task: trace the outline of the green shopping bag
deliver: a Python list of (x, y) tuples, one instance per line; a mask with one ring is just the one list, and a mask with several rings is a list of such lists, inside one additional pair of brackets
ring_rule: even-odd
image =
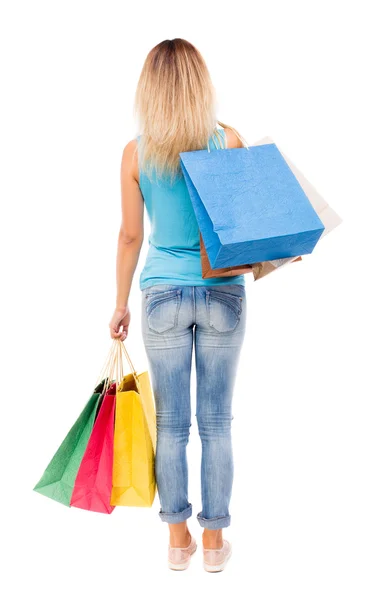
[(77, 420), (70, 430), (51, 460), (41, 478), (33, 489), (42, 494), (69, 507), (76, 478), (101, 406), (111, 382), (117, 360), (118, 340), (114, 339), (104, 365), (95, 385), (93, 393)]
[(70, 430), (51, 460), (39, 481), (33, 489), (42, 494), (69, 507), (75, 480), (81, 462), (106, 388), (104, 380), (96, 386), (91, 397), (85, 406), (77, 420)]

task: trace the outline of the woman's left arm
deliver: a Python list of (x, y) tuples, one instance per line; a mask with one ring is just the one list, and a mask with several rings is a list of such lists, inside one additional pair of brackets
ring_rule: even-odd
[(121, 185), (122, 221), (118, 238), (116, 269), (117, 283), (116, 306), (113, 316), (109, 324), (111, 338), (120, 338), (123, 342), (126, 338), (131, 317), (128, 302), (133, 277), (138, 261), (140, 252), (144, 237), (144, 203), (138, 181), (138, 167), (136, 147), (136, 140), (131, 140), (124, 149), (121, 164)]

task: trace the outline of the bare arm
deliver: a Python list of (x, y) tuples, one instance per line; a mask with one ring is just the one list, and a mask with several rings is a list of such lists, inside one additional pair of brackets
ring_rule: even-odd
[(224, 128), (225, 133), (227, 138), (227, 147), (230, 148), (239, 148), (243, 147), (243, 145), (241, 141), (236, 134), (232, 130), (228, 128)]
[[(144, 221), (144, 205), (138, 182), (138, 168), (136, 148), (136, 140), (131, 140), (124, 149), (121, 164), (121, 186), (122, 220), (118, 238), (116, 269), (117, 283), (116, 306), (114, 314), (109, 325), (111, 337), (120, 337), (123, 341), (127, 336), (130, 319), (130, 312), (128, 306), (128, 301), (133, 277), (138, 261), (140, 252), (144, 237), (143, 225)], [(119, 332), (121, 325), (123, 330)]]

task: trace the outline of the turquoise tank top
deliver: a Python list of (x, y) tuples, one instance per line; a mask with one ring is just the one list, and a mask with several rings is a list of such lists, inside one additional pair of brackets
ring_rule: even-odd
[[(154, 173), (153, 182), (139, 169), (139, 184), (150, 223), (151, 229), (148, 241), (149, 245), (144, 266), (139, 277), (140, 290), (152, 285), (165, 283), (180, 285), (205, 286), (231, 284), (238, 284), (245, 285), (245, 278), (243, 274), (234, 276), (202, 278), (199, 229), (193, 207), (182, 172), (172, 185), (165, 177), (157, 178)], [(209, 141), (210, 151), (220, 149), (217, 141), (213, 135)], [(225, 148), (227, 146), (225, 130), (221, 128), (219, 132), (223, 135)], [(141, 135), (137, 138), (139, 154), (139, 142)]]

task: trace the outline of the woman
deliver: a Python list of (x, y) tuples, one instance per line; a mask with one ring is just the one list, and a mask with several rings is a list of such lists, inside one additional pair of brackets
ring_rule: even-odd
[[(223, 147), (242, 147), (242, 143), (233, 129), (216, 120), (215, 93), (205, 62), (196, 48), (182, 38), (162, 41), (149, 52), (140, 75), (135, 98), (135, 110), (143, 133), (126, 145), (121, 163), (122, 221), (119, 235), (117, 261), (117, 293), (116, 308), (109, 325), (112, 338), (126, 339), (131, 316), (128, 306), (128, 299), (143, 240), (144, 203), (151, 225), (149, 248), (139, 282), (141, 294), (142, 330), (156, 407), (157, 437), (155, 471), (161, 507), (159, 515), (169, 526), (168, 564), (171, 569), (186, 569), (197, 545), (186, 523), (192, 512), (192, 505), (188, 499), (188, 472), (186, 450), (191, 422), (190, 384), (192, 355), (194, 343), (197, 384), (197, 424), (202, 443), (201, 484), (202, 509), (196, 516), (202, 528), (204, 567), (207, 571), (222, 571), (231, 555), (231, 545), (223, 536), (222, 529), (230, 525), (229, 504), (232, 490), (233, 466), (231, 434), (232, 400), (236, 369), (244, 336), (246, 319), (245, 275), (202, 279), (199, 230), (179, 161), (179, 152), (204, 149), (223, 151)], [(217, 140), (225, 142), (222, 149)]]

